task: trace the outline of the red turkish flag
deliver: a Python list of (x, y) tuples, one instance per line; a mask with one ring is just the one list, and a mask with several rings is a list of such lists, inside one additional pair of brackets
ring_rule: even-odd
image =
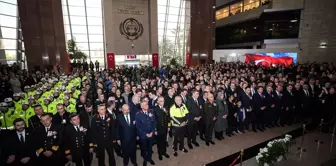
[(114, 53), (107, 53), (107, 65), (109, 69), (111, 68), (115, 68), (115, 57)]
[(152, 63), (153, 67), (158, 68), (159, 68), (159, 58), (158, 53), (153, 53), (152, 56)]
[(187, 52), (186, 55), (186, 66), (189, 67), (190, 65), (190, 52)]
[(288, 56), (287, 56), (276, 58), (269, 56), (260, 55), (256, 54), (244, 54), (246, 55), (245, 59), (245, 63), (250, 64), (260, 65), (269, 67), (270, 66), (273, 64), (278, 65), (285, 65), (287, 67), (292, 64), (293, 64), (293, 58)]

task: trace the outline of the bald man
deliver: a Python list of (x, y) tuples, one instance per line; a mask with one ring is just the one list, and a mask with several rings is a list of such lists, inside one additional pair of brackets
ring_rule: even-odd
[(117, 118), (118, 122), (118, 126), (119, 130), (118, 131), (118, 143), (121, 147), (123, 154), (123, 162), (125, 166), (127, 166), (129, 162), (129, 158), (130, 159), (133, 165), (137, 165), (136, 160), (136, 133), (135, 121), (134, 117), (130, 116), (130, 110), (128, 105), (124, 104), (122, 107), (122, 114), (119, 114)]

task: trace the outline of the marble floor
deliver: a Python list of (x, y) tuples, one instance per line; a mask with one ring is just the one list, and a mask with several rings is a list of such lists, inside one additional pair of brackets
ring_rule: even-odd
[[(293, 125), (293, 126), (273, 128), (263, 132), (253, 133), (255, 132), (247, 132), (244, 134), (237, 134), (232, 137), (225, 137), (225, 140), (219, 141), (214, 139), (215, 145), (206, 146), (204, 142), (198, 138), (198, 142), (201, 147), (197, 147), (192, 150), (188, 149), (186, 143), (186, 138), (185, 141), (185, 146), (189, 152), (188, 153), (178, 152), (179, 155), (176, 157), (173, 156), (172, 143), (171, 137), (169, 141), (168, 153), (170, 156), (169, 160), (163, 157), (162, 162), (158, 158), (156, 145), (153, 146), (154, 155), (153, 153), (153, 159), (158, 166), (202, 166), (211, 162), (222, 158), (234, 153), (241, 151), (241, 150), (255, 145), (261, 143), (265, 141), (284, 134), (298, 128), (302, 125)], [(137, 164), (142, 165), (143, 160), (140, 154), (140, 149), (137, 152)], [(123, 166), (122, 158), (116, 156), (116, 160), (117, 166)], [(97, 159), (94, 159), (92, 163), (93, 166), (98, 166)], [(130, 166), (133, 164), (129, 163)], [(108, 161), (105, 162), (108, 163)]]
[[(336, 166), (336, 137), (334, 137), (334, 145), (331, 144), (332, 137), (331, 133), (322, 133), (315, 131), (316, 132), (311, 132), (305, 135), (303, 145), (302, 147), (306, 149), (306, 152), (303, 152), (301, 158), (299, 153), (297, 149), (300, 145), (301, 137), (299, 137), (292, 143), (294, 143), (291, 147), (289, 154), (287, 156), (287, 160), (285, 160), (275, 164), (275, 166)], [(254, 157), (250, 159), (243, 162), (243, 166), (258, 166), (258, 165)], [(324, 143), (317, 146), (316, 140), (320, 140)]]

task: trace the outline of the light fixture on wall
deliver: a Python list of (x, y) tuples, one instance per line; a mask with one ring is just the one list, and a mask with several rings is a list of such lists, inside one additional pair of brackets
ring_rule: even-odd
[(325, 42), (321, 42), (320, 44), (320, 48), (326, 48), (327, 47), (327, 43)]
[(207, 54), (203, 53), (202, 52), (201, 56), (207, 56)]
[(193, 53), (192, 56), (198, 56), (198, 54), (197, 53)]
[(229, 56), (234, 57), (238, 56), (237, 55), (236, 53), (230, 53)]
[(299, 21), (295, 19), (290, 21), (293, 22), (293, 23)]

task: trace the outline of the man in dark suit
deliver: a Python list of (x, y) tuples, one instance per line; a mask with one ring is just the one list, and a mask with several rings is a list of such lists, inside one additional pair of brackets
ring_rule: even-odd
[(69, 121), (69, 117), (70, 113), (66, 111), (63, 104), (62, 103), (58, 103), (60, 104), (57, 104), (56, 109), (57, 107), (57, 112), (53, 117), (53, 123), (59, 125), (61, 125), (63, 127), (70, 123)]
[(273, 115), (275, 112), (275, 96), (273, 92), (273, 90), (271, 86), (267, 86), (266, 88), (266, 92), (264, 93), (265, 99), (266, 108), (264, 114), (264, 118), (266, 127), (270, 128), (271, 127), (275, 127), (272, 123), (272, 119)]
[(250, 87), (246, 86), (243, 92), (242, 90), (239, 96), (239, 99), (242, 103), (242, 109), (243, 107), (246, 111), (245, 128), (246, 130), (250, 130), (249, 125), (251, 124), (252, 120), (252, 96)]
[[(203, 118), (201, 118), (198, 122), (198, 126), (200, 137), (201, 140), (205, 141), (204, 134), (205, 136), (205, 127)], [(198, 99), (199, 103), (201, 112), (201, 117), (203, 114), (204, 109), (203, 106), (206, 101), (207, 103), (208, 98), (207, 100), (208, 96), (208, 92), (206, 91), (204, 91), (202, 97), (201, 95), (199, 101)]]
[(283, 89), (281, 85), (277, 85), (275, 91), (275, 113), (273, 118), (271, 119), (273, 119), (273, 123), (271, 123), (275, 126), (279, 127), (279, 125), (278, 121), (283, 110), (283, 98), (282, 91)]
[(192, 93), (192, 97), (189, 98), (186, 105), (189, 112), (187, 128), (188, 130), (188, 145), (189, 149), (193, 149), (192, 143), (197, 147), (200, 145), (196, 142), (196, 138), (198, 127), (198, 123), (201, 119), (202, 118), (201, 113), (201, 107), (203, 107), (199, 104), (200, 102), (198, 101), (199, 96), (199, 92), (196, 90), (195, 89)]
[(286, 124), (287, 125), (291, 125), (292, 123), (292, 119), (294, 112), (293, 112), (295, 108), (295, 97), (292, 91), (293, 87), (292, 85), (287, 85), (286, 90), (283, 94), (283, 104), (284, 108), (281, 120), (281, 122), (280, 122), (282, 126)]
[[(63, 164), (60, 155), (63, 153), (59, 150), (61, 149), (60, 147), (62, 139), (62, 135), (63, 131), (62, 131), (60, 126), (58, 125), (52, 124), (52, 116), (49, 114), (45, 113), (40, 116), (41, 123), (43, 124), (43, 125), (35, 130), (34, 138), (36, 142), (35, 144), (36, 150), (38, 157), (37, 161), (38, 165), (58, 166)], [(62, 158), (64, 157), (63, 155)]]
[(170, 129), (170, 120), (169, 111), (164, 108), (164, 99), (163, 97), (159, 97), (157, 101), (157, 103), (158, 105), (154, 107), (154, 111), (156, 119), (156, 127), (157, 131), (156, 140), (159, 157), (159, 160), (162, 160), (162, 155), (163, 155), (167, 158), (171, 157), (167, 154), (166, 146), (166, 142), (167, 134)]
[(19, 119), (15, 119), (13, 123), (15, 130), (10, 132), (8, 136), (7, 149), (5, 149), (8, 155), (6, 160), (8, 165), (13, 166), (35, 166), (36, 159), (36, 155), (33, 142), (34, 141), (32, 133), (26, 129), (24, 120), (21, 118), (17, 118)]
[(212, 139), (213, 132), (214, 128), (215, 121), (217, 120), (218, 112), (216, 104), (214, 101), (214, 97), (212, 93), (208, 93), (208, 101), (203, 104), (204, 109), (203, 115), (203, 119), (205, 123), (205, 135), (206, 145), (209, 146), (209, 142), (210, 143), (214, 145), (215, 144)]
[(130, 112), (129, 107), (126, 103), (122, 107), (122, 114), (117, 115), (118, 127), (118, 143), (121, 147), (121, 148), (123, 155), (123, 162), (124, 166), (127, 166), (129, 162), (129, 158), (130, 159), (133, 165), (137, 166), (136, 159), (136, 143), (137, 137), (134, 117), (130, 116)]
[(264, 125), (264, 112), (266, 108), (265, 97), (263, 94), (263, 87), (259, 86), (257, 90), (257, 93), (254, 94), (252, 98), (252, 106), (254, 118), (253, 122), (252, 129), (254, 132), (257, 132), (256, 128), (257, 129), (263, 132), (265, 130)]
[(116, 143), (118, 130), (116, 118), (114, 114), (112, 115), (107, 113), (105, 104), (101, 104), (99, 105), (98, 106), (98, 114), (92, 118), (91, 128), (92, 132), (92, 140), (94, 144), (95, 146), (96, 144), (96, 153), (98, 160), (98, 166), (105, 166), (105, 150), (107, 151), (109, 158), (109, 165), (111, 166), (115, 166), (116, 164), (114, 154), (114, 143)]
[(154, 108), (157, 104), (158, 96), (156, 96), (155, 91), (149, 91), (148, 94), (150, 100), (149, 101), (149, 107), (150, 109), (154, 109)]
[(180, 95), (182, 99), (182, 103), (186, 105), (188, 100), (188, 95), (187, 97), (188, 93), (188, 90), (184, 89), (182, 90)]
[(41, 106), (42, 105), (37, 104), (39, 105), (35, 105), (34, 107), (35, 115), (29, 118), (28, 123), (29, 124), (28, 127), (33, 131), (35, 131), (37, 128), (42, 127), (42, 124), (40, 120), (41, 115), (45, 113), (44, 112)]
[(84, 162), (84, 166), (91, 166), (90, 153), (92, 153), (94, 148), (91, 139), (91, 133), (88, 127), (90, 126), (81, 126), (79, 115), (77, 113), (73, 113), (69, 115), (69, 120), (71, 124), (67, 125), (65, 129), (64, 136), (65, 153), (66, 157), (68, 160), (72, 159), (72, 160), (76, 165), (77, 166), (83, 166), (83, 162)]

